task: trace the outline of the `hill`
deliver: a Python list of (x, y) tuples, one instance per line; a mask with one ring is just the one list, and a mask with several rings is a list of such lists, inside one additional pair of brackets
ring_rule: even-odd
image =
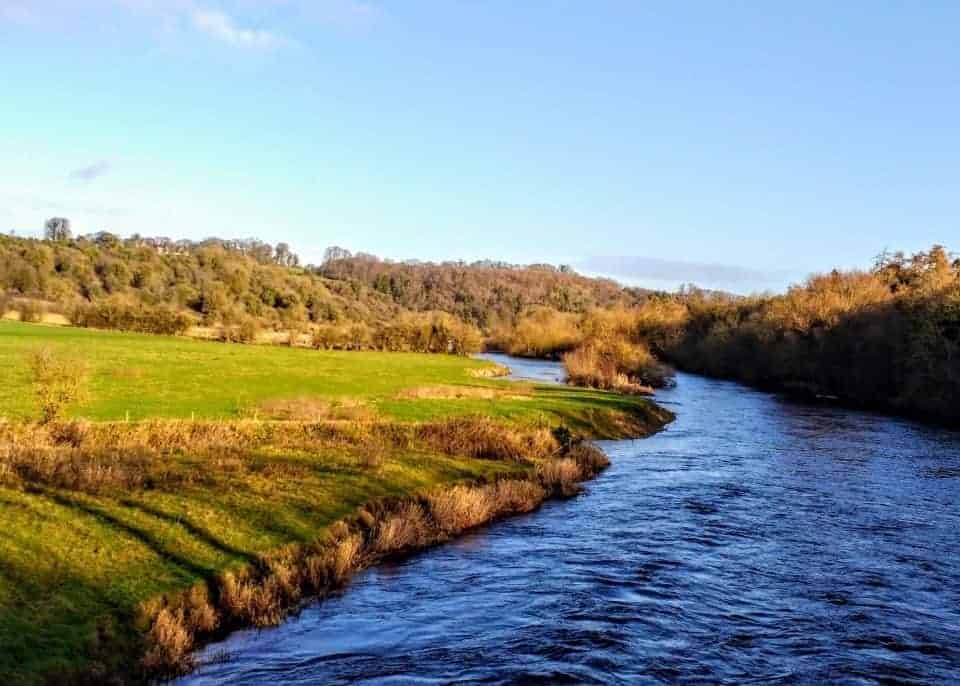
[(401, 350), (439, 352), (469, 352), (480, 347), (481, 337), (497, 327), (512, 326), (523, 312), (536, 305), (571, 313), (635, 302), (638, 295), (607, 280), (585, 278), (566, 269), (542, 265), (522, 267), (488, 263), (443, 265), (395, 263), (364, 255), (352, 256), (339, 248), (328, 251), (329, 258), (319, 267), (303, 266), (285, 243), (272, 246), (257, 240), (207, 240), (196, 242), (134, 236), (126, 239), (106, 233), (74, 238), (66, 235), (44, 241), (0, 235), (0, 309), (17, 311), (27, 320), (53, 313), (76, 325), (156, 333), (191, 333), (235, 341), (278, 340), (324, 348)]

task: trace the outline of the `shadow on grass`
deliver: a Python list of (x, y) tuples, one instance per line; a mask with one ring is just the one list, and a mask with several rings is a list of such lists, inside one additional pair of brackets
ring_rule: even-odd
[(232, 546), (221, 540), (203, 528), (195, 524), (188, 519), (180, 515), (172, 515), (157, 508), (138, 501), (123, 499), (120, 504), (130, 509), (134, 509), (185, 529), (193, 537), (210, 547), (218, 550), (223, 553), (243, 560), (250, 563), (255, 561), (256, 557), (248, 552)]
[(185, 572), (184, 579), (190, 581), (209, 577), (216, 569), (200, 565), (172, 551), (151, 532), (123, 520), (103, 508), (74, 497), (44, 489), (43, 495), (59, 505), (82, 512), (134, 539), (146, 546), (159, 557), (173, 566)]

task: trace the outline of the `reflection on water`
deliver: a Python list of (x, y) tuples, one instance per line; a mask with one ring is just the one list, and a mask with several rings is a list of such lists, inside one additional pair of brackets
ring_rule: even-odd
[(545, 383), (564, 383), (566, 379), (566, 372), (560, 363), (514, 357), (498, 353), (483, 353), (476, 356), (476, 357), (494, 362), (510, 368), (511, 373), (507, 378), (517, 380), (524, 380)]
[[(311, 607), (276, 630), (240, 633), (207, 654), (228, 650), (229, 660), (205, 667), (183, 683), (396, 683), (503, 682), (656, 684), (661, 683), (956, 683), (960, 660), (960, 435), (903, 421), (830, 407), (798, 405), (727, 382), (680, 374), (677, 387), (657, 394), (679, 417), (665, 432), (646, 440), (602, 443), (614, 465), (589, 486), (586, 496), (549, 504), (537, 513), (492, 525), (452, 544), (360, 575), (342, 596)], [(536, 373), (557, 375), (555, 364)]]

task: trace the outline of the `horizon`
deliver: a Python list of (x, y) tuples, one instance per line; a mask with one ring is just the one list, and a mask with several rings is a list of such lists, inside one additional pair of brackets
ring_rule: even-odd
[[(959, 209), (960, 141), (952, 132), (960, 110), (960, 50), (952, 36), (960, 6), (876, 7), (863, 3), (768, 9), (610, 3), (591, 10), (563, 7), (328, 0), (305, 2), (98, 0), (92, 2), (3, 0), (0, 4), (0, 59), (15, 68), (0, 99), (1, 151), (9, 162), (0, 175), (0, 228), (36, 234), (48, 216), (68, 216), (80, 231), (186, 236), (255, 235), (270, 243), (286, 241), (308, 261), (317, 261), (325, 246), (337, 244), (396, 260), (408, 259), (563, 263), (632, 285), (671, 291), (685, 282), (737, 293), (778, 292), (822, 269), (866, 268), (883, 249), (915, 252), (949, 242)], [(35, 50), (53, 32), (55, 49)]]

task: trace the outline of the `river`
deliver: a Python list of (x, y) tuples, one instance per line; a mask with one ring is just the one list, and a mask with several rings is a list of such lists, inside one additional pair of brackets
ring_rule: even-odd
[[(222, 656), (179, 683), (190, 684), (602, 683), (631, 684), (698, 683), (853, 684), (958, 683), (960, 655), (960, 433), (831, 406), (799, 404), (733, 383), (680, 374), (675, 388), (658, 392), (657, 400), (678, 414), (666, 431), (645, 440), (601, 442), (613, 465), (573, 500), (547, 503), (539, 512), (493, 524), (452, 543), (360, 574), (342, 594), (307, 608), (277, 629), (241, 632), (206, 651), (203, 657)], [(516, 364), (519, 375), (544, 380), (561, 376), (555, 362)]]

